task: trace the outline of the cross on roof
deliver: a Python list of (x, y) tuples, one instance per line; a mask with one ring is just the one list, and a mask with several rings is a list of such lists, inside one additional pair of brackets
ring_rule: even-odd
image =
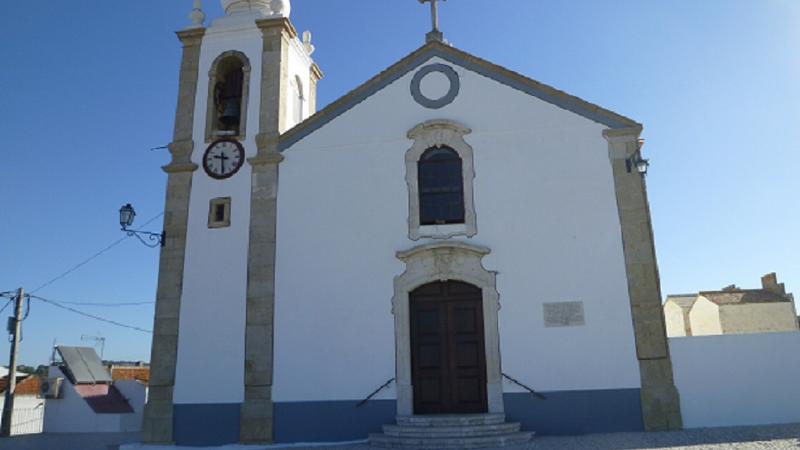
[(417, 0), (421, 3), (429, 2), (431, 6), (432, 31), (426, 35), (426, 39), (428, 42), (435, 41), (444, 42), (443, 34), (439, 31), (438, 22), (438, 2), (441, 0)]

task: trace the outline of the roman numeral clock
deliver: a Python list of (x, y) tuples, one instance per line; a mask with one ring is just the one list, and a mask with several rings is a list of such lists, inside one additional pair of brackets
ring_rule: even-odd
[(243, 164), (244, 160), (244, 148), (237, 140), (225, 138), (227, 139), (219, 139), (211, 143), (207, 149), (203, 157), (202, 164), (205, 171), (209, 176), (215, 179), (227, 179), (237, 173)]

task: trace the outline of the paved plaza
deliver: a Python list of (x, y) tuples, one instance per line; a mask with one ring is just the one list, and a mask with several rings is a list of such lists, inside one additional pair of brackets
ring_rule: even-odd
[[(651, 449), (732, 450), (777, 450), (800, 449), (800, 424), (785, 425), (699, 429), (668, 432), (593, 434), (578, 436), (536, 436), (529, 446), (510, 450), (603, 450), (622, 449), (626, 450)], [(118, 450), (124, 444), (123, 450), (146, 450), (180, 449), (176, 447), (144, 447), (134, 444), (138, 439), (138, 433), (105, 433), (79, 434), (47, 434), (20, 436), (0, 440), (0, 450)], [(316, 450), (371, 450), (365, 443), (345, 445), (245, 446), (228, 446), (218, 448), (226, 450), (265, 450), (269, 449)]]

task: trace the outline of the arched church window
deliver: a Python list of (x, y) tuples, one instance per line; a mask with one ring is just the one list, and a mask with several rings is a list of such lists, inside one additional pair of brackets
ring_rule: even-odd
[(207, 130), (206, 135), (207, 141), (220, 136), (235, 137), (240, 139), (244, 138), (245, 132), (247, 102), (250, 67), (249, 62), (245, 55), (240, 52), (230, 51), (219, 56), (212, 66), (209, 75), (209, 94), (206, 126)]
[(435, 225), (464, 223), (464, 196), (462, 166), (462, 161), (458, 154), (452, 149), (444, 146), (431, 148), (425, 151), (420, 158), (418, 165), (419, 199), (420, 225)]
[(407, 136), (414, 143), (405, 153), (406, 180), (408, 193), (408, 238), (415, 241), (423, 238), (446, 239), (459, 235), (470, 237), (477, 235), (477, 224), (473, 191), (473, 182), (475, 174), (472, 148), (463, 138), (472, 131), (468, 127), (448, 119), (437, 119), (420, 123), (408, 131)]
[(296, 123), (300, 123), (303, 119), (304, 115), (304, 102), (305, 100), (303, 92), (303, 86), (302, 82), (298, 76), (295, 76), (293, 80), (292, 79), (293, 93), (292, 97), (293, 103), (293, 111), (294, 119)]

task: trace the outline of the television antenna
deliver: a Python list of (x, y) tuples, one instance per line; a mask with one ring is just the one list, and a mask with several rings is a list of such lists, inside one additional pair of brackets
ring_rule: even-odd
[(81, 335), (81, 341), (95, 341), (95, 346), (100, 345), (100, 356), (101, 362), (103, 359), (104, 349), (106, 338), (101, 336)]

